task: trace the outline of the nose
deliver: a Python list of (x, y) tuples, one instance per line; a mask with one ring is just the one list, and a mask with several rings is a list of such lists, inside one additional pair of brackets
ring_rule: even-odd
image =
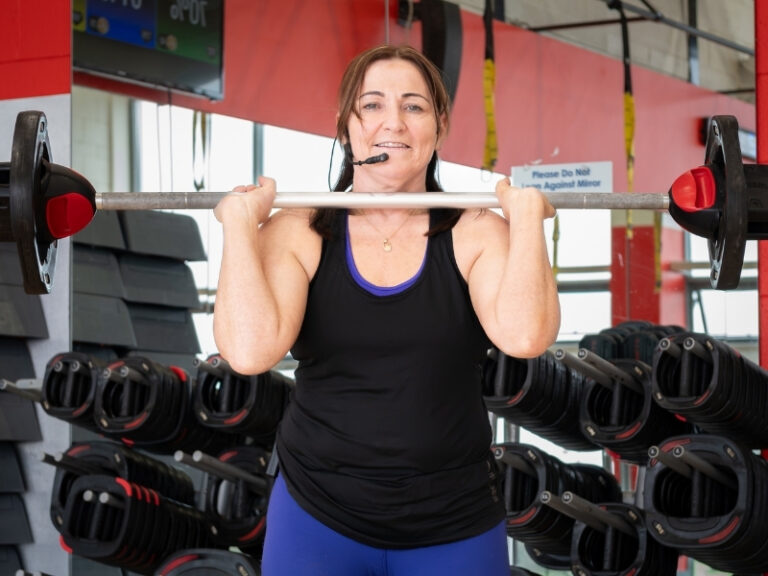
[(405, 126), (404, 113), (399, 106), (394, 106), (387, 109), (384, 120), (384, 127), (392, 131), (401, 131)]

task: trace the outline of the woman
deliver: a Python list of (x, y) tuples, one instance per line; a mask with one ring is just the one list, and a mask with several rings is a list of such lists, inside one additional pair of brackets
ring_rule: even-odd
[[(512, 188), (506, 178), (495, 187), (505, 218), (485, 210), (282, 210), (269, 217), (275, 195), (275, 181), (260, 177), (258, 186), (236, 187), (214, 210), (224, 229), (224, 247), (214, 320), (214, 333), (220, 353), (241, 373), (262, 373), (273, 367), (290, 350), (298, 363), (295, 394), (280, 426), (277, 445), (281, 469), (270, 499), (263, 565), (264, 575), (330, 575), (509, 574), (503, 506), (490, 450), (491, 432), (480, 389), (481, 364), (491, 343), (511, 356), (540, 356), (555, 339), (559, 326), (559, 304), (543, 232), (543, 220), (554, 215), (554, 209), (538, 190)], [(438, 70), (416, 49), (385, 46), (363, 52), (350, 63), (340, 85), (336, 133), (346, 152), (337, 192), (419, 192), (440, 190), (435, 174), (438, 152), (448, 132), (449, 100)], [(359, 163), (385, 153), (388, 159), (368, 164)]]

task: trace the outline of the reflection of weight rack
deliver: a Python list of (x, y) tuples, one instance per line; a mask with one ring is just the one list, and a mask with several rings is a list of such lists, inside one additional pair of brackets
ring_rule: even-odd
[(157, 573), (163, 576), (211, 576), (215, 575), (260, 576), (261, 572), (257, 562), (251, 557), (236, 552), (213, 549), (186, 549), (175, 553), (171, 556), (158, 568)]
[(176, 501), (190, 506), (194, 504), (194, 487), (190, 478), (178, 469), (126, 447), (112, 442), (102, 441), (95, 441), (87, 443), (73, 445), (67, 452), (53, 455), (45, 454), (41, 457), (44, 462), (57, 468), (51, 493), (50, 515), (55, 526), (60, 530), (65, 526), (64, 513), (73, 483), (82, 476), (95, 475), (103, 476), (107, 475), (150, 488)]
[(664, 445), (651, 448), (653, 458), (645, 479), (644, 504), (649, 528), (655, 539), (718, 570), (733, 572), (768, 572), (768, 545), (764, 536), (768, 530), (768, 499), (765, 488), (768, 484), (768, 463), (738, 443), (723, 437), (703, 434), (669, 438)]
[(544, 505), (540, 498), (543, 493), (558, 495), (566, 491), (579, 494), (593, 501), (621, 501), (621, 492), (615, 478), (601, 467), (585, 464), (566, 464), (534, 446), (508, 443), (492, 446), (501, 473), (505, 507), (507, 511), (506, 528), (508, 535), (523, 542), (539, 564), (557, 570), (566, 569), (571, 563), (570, 557), (571, 541), (574, 519), (556, 508)]
[[(257, 442), (269, 450), (274, 440), (274, 433), (287, 405), (293, 381), (275, 371), (246, 378), (238, 375), (219, 378), (231, 371), (222, 360), (214, 367), (202, 361), (196, 378), (191, 379), (185, 371), (175, 367), (168, 367), (143, 356), (128, 356), (108, 364), (84, 353), (69, 352), (57, 355), (48, 362), (42, 385), (37, 387), (34, 381), (14, 382), (2, 380), (0, 389), (40, 403), (48, 414), (95, 433), (159, 454), (171, 454), (177, 450), (194, 450), (219, 451), (232, 443)], [(223, 397), (232, 392), (228, 400)]]
[(64, 512), (64, 522), (61, 528), (61, 544), (71, 553), (103, 563), (122, 567), (141, 574), (152, 574), (164, 558), (179, 549), (210, 547), (213, 543), (206, 528), (203, 514), (195, 508), (178, 503), (160, 494), (153, 489), (110, 476), (98, 475), (86, 475), (78, 478), (72, 483)]
[(255, 442), (268, 447), (274, 443), (275, 432), (289, 401), (294, 381), (275, 370), (251, 376), (245, 376), (235, 372), (221, 356), (216, 354), (204, 361), (196, 360), (195, 365), (197, 372), (193, 401), (194, 414), (200, 423), (209, 428), (240, 434), (253, 438)]
[[(703, 335), (643, 326), (594, 338), (590, 346), (622, 351), (621, 333), (634, 344), (626, 348), (648, 355), (647, 344), (655, 342), (651, 366), (635, 359), (615, 358), (607, 360), (582, 347), (576, 355), (559, 350), (553, 355), (574, 371), (580, 371), (586, 382), (582, 395), (582, 425), (608, 429), (617, 440), (629, 439), (629, 445), (607, 442), (595, 433), (586, 433), (617, 460), (618, 464), (637, 465), (640, 482), (637, 493), (614, 501), (586, 498), (561, 490), (541, 490), (524, 447), (517, 453), (507, 447), (506, 462), (498, 460), (506, 482), (513, 481), (518, 498), (536, 493), (537, 503), (573, 520), (569, 553), (530, 543), (530, 535), (508, 533), (520, 541), (536, 564), (553, 569), (571, 569), (576, 574), (675, 574), (676, 556), (683, 554), (719, 570), (742, 574), (768, 573), (768, 546), (762, 537), (768, 530), (762, 487), (768, 485), (768, 464), (749, 449), (766, 448), (767, 441), (761, 439), (766, 426), (763, 407), (768, 401), (762, 397), (768, 388), (768, 373), (722, 343)], [(511, 519), (538, 530), (537, 537), (543, 539), (558, 522), (551, 520), (545, 528), (532, 522), (542, 514), (528, 500), (528, 507), (513, 507)], [(525, 380), (526, 389), (548, 391), (547, 383)], [(505, 499), (510, 513), (510, 491), (506, 486)], [(649, 336), (641, 336), (637, 330), (650, 331)]]
[(768, 372), (738, 353), (726, 344), (701, 334), (682, 333), (661, 341), (655, 355), (652, 384), (654, 401), (670, 412), (676, 414), (712, 434), (721, 434), (738, 441), (742, 445), (757, 448), (768, 447), (768, 419), (764, 410), (768, 403)]
[(618, 358), (608, 361), (581, 347), (577, 355), (570, 354), (561, 349), (556, 351), (555, 356), (573, 370), (582, 373), (587, 378), (579, 409), (579, 419), (585, 433), (593, 442), (617, 455), (621, 460), (638, 464), (647, 464), (647, 447), (671, 435), (691, 432), (691, 426), (681, 421), (655, 403), (651, 393), (651, 367), (639, 360)]
[(566, 491), (559, 498), (547, 497), (547, 503), (557, 507), (564, 513), (573, 517), (576, 521), (573, 531), (571, 550), (572, 571), (580, 576), (599, 574), (624, 574), (638, 576), (675, 576), (677, 570), (678, 552), (662, 545), (649, 536), (642, 510), (632, 505), (620, 502), (592, 503)]
[(66, 453), (53, 455), (43, 454), (43, 461), (57, 468), (51, 495), (50, 514), (54, 525), (60, 533), (62, 546), (69, 552), (110, 565), (125, 567), (142, 574), (151, 574), (161, 559), (180, 547), (206, 546), (210, 543), (203, 529), (203, 516), (194, 506), (194, 487), (189, 477), (171, 466), (112, 442), (99, 441), (72, 446)]
[(495, 349), (489, 355), (484, 366), (483, 381), (484, 401), (488, 410), (510, 422), (522, 426), (539, 435), (568, 449), (579, 451), (595, 450), (599, 447), (583, 434), (578, 419), (578, 408), (583, 393), (584, 379), (581, 374), (569, 371), (549, 352), (532, 359), (519, 359), (508, 356)]
[(189, 455), (179, 451), (174, 456), (175, 460), (207, 473), (201, 503), (209, 529), (217, 545), (223, 547), (236, 546), (242, 551), (260, 558), (263, 546), (267, 505), (271, 489), (271, 480), (275, 473), (270, 467), (270, 462), (274, 465), (271, 454), (258, 447), (239, 447), (226, 451), (215, 458), (199, 451)]
[[(43, 455), (42, 461), (57, 468), (52, 491), (50, 515), (66, 549), (78, 556), (149, 575), (163, 559), (179, 550), (237, 546), (245, 554), (224, 556), (210, 551), (199, 556), (199, 562), (186, 564), (184, 575), (224, 566), (241, 566), (246, 572), (257, 566), (263, 544), (266, 508), (277, 458), (273, 459), (274, 434), (290, 396), (293, 381), (276, 372), (244, 378), (216, 356), (194, 364), (200, 368), (193, 379), (179, 368), (167, 367), (146, 357), (131, 356), (106, 362), (76, 351), (57, 355), (49, 361), (42, 384), (32, 380), (0, 382), (0, 388), (15, 397), (37, 401), (52, 416), (118, 441), (95, 440), (74, 444), (64, 453)], [(174, 454), (176, 461), (205, 472), (197, 503), (191, 479), (176, 466), (162, 462), (130, 447), (162, 455)], [(159, 526), (175, 526), (158, 539), (171, 538), (164, 549), (148, 546), (142, 537)], [(204, 451), (218, 450), (218, 457), (208, 456)], [(237, 446), (224, 452), (221, 446)], [(185, 526), (179, 535), (173, 530)]]

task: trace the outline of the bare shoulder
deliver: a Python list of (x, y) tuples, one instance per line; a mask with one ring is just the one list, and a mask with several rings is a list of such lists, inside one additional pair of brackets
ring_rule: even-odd
[(489, 227), (495, 229), (507, 228), (507, 221), (499, 214), (493, 210), (489, 209), (466, 209), (463, 213), (461, 218), (457, 224), (457, 227), (466, 227), (468, 231), (477, 232), (488, 231)]
[[(461, 245), (466, 243), (474, 244), (495, 238), (501, 235), (506, 237), (508, 230), (508, 223), (500, 214), (488, 209), (471, 209), (464, 212), (455, 227), (454, 234), (454, 242)], [(482, 245), (476, 247), (481, 250)]]
[(467, 278), (473, 265), (485, 250), (505, 249), (508, 241), (508, 223), (500, 214), (488, 209), (469, 209), (464, 211), (461, 218), (454, 228), (453, 234), (454, 252), (457, 263), (464, 277)]
[(273, 238), (282, 243), (304, 242), (317, 235), (311, 228), (310, 224), (312, 211), (308, 209), (282, 209), (274, 211), (266, 221), (261, 225), (260, 232), (271, 241)]
[(276, 210), (261, 227), (260, 236), (263, 240), (263, 254), (268, 257), (273, 255), (279, 258), (291, 253), (299, 262), (305, 270), (309, 278), (313, 277), (319, 262), (322, 244), (322, 239), (310, 226), (312, 214), (312, 209), (291, 209)]
[(271, 214), (265, 225), (276, 226), (289, 226), (304, 225), (308, 228), (312, 214), (312, 209), (294, 208), (285, 208), (276, 210)]

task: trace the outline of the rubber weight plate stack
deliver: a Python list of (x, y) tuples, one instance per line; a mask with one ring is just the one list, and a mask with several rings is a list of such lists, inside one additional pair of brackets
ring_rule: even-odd
[(261, 571), (257, 561), (249, 556), (230, 551), (211, 549), (190, 549), (179, 551), (166, 558), (156, 572), (156, 576), (261, 576)]
[[(662, 544), (679, 549), (680, 553), (698, 560), (717, 570), (728, 572), (762, 573), (768, 571), (768, 540), (764, 537), (768, 530), (768, 463), (738, 443), (721, 436), (703, 434), (672, 437), (659, 449), (668, 455), (684, 452), (704, 462), (689, 467), (685, 474), (655, 459), (651, 461), (644, 482), (644, 507), (649, 533)], [(708, 471), (711, 466), (715, 473)]]
[(565, 491), (570, 491), (592, 502), (621, 501), (621, 491), (616, 479), (601, 467), (584, 464), (567, 464), (531, 445), (506, 443), (492, 446), (501, 475), (505, 506), (507, 513), (506, 527), (508, 536), (524, 542), (538, 564), (552, 569), (565, 570), (570, 564), (571, 537), (574, 519), (539, 502), (539, 496), (544, 490), (558, 495)]
[(42, 406), (49, 415), (94, 432), (100, 432), (94, 418), (94, 407), (99, 376), (106, 367), (106, 363), (87, 354), (75, 352), (68, 352), (53, 356), (46, 365), (42, 386)]
[(621, 357), (630, 359), (639, 360), (652, 367), (655, 351), (659, 341), (664, 338), (677, 333), (683, 332), (682, 327), (671, 325), (653, 325), (651, 326), (634, 332), (626, 336), (622, 342), (621, 347)]
[(274, 435), (288, 403), (295, 382), (275, 370), (252, 376), (242, 375), (234, 371), (220, 355), (216, 354), (204, 361), (196, 360), (195, 365), (197, 370), (195, 391), (193, 403), (195, 415), (200, 423), (208, 427), (232, 433), (239, 433), (253, 438), (259, 445), (269, 449), (274, 442)]
[(95, 417), (100, 433), (112, 438), (124, 441), (143, 449), (160, 454), (171, 454), (177, 450), (190, 451), (197, 449), (216, 452), (233, 443), (233, 436), (200, 425), (192, 411), (192, 399), (194, 392), (186, 372), (176, 367), (168, 367), (141, 356), (128, 356), (112, 364), (100, 374), (95, 405)]
[(91, 475), (107, 475), (150, 488), (167, 497), (184, 504), (193, 505), (195, 496), (193, 483), (189, 476), (177, 468), (121, 445), (106, 441), (94, 441), (86, 443), (74, 444), (66, 451), (63, 464), (58, 466), (54, 479), (51, 495), (50, 516), (54, 524), (60, 532), (64, 531), (64, 512), (68, 501), (72, 496), (71, 490), (75, 481), (82, 476)]
[[(204, 498), (204, 512), (211, 531), (217, 544), (222, 547), (237, 546), (240, 550), (257, 558), (261, 557), (265, 532), (266, 511), (270, 493), (258, 490), (244, 481), (232, 482), (208, 473), (205, 483)], [(235, 466), (253, 475), (268, 481), (266, 473), (270, 454), (263, 449), (253, 446), (243, 446), (225, 452), (217, 456), (219, 460)]]
[(654, 400), (666, 410), (679, 415), (708, 432), (729, 437), (748, 447), (759, 448), (768, 446), (768, 419), (765, 414), (768, 407), (768, 372), (744, 357), (728, 345), (705, 335), (693, 333), (680, 333), (661, 340), (654, 356), (652, 376), (652, 391)]
[(583, 377), (570, 371), (555, 359), (552, 353), (548, 351), (539, 357), (527, 359), (519, 359), (508, 356), (494, 349), (489, 355), (483, 369), (483, 391), (485, 404), (489, 411), (542, 437), (570, 450), (583, 451), (595, 450), (599, 448), (583, 434), (579, 421), (579, 410), (584, 382)]
[(72, 553), (95, 561), (127, 569), (134, 572), (151, 575), (164, 558), (180, 549), (215, 547), (210, 537), (201, 512), (160, 495), (156, 491), (122, 479), (109, 476), (87, 475), (76, 479), (72, 484), (64, 512), (61, 541), (63, 546)]
[(651, 385), (651, 367), (642, 361), (629, 359), (615, 359), (610, 363), (631, 377), (642, 386), (642, 394), (618, 383), (608, 388), (587, 377), (580, 408), (580, 422), (584, 432), (591, 440), (600, 446), (613, 452), (622, 460), (642, 465), (646, 465), (648, 447), (663, 441), (670, 436), (693, 432), (691, 425), (681, 421), (670, 412), (662, 408), (653, 400)]
[(603, 532), (578, 521), (574, 525), (571, 550), (572, 572), (581, 576), (673, 576), (677, 574), (678, 550), (664, 546), (650, 536), (647, 529), (642, 511), (636, 507), (625, 503), (610, 502), (599, 505), (602, 509), (623, 518), (634, 530), (634, 535), (629, 535), (608, 526)]
[(584, 348), (594, 353), (603, 358), (610, 360), (625, 357), (624, 342), (630, 335), (642, 330), (645, 330), (653, 326), (652, 323), (645, 321), (626, 321), (612, 327), (601, 330), (596, 334), (589, 334), (584, 336), (579, 343), (579, 348)]

